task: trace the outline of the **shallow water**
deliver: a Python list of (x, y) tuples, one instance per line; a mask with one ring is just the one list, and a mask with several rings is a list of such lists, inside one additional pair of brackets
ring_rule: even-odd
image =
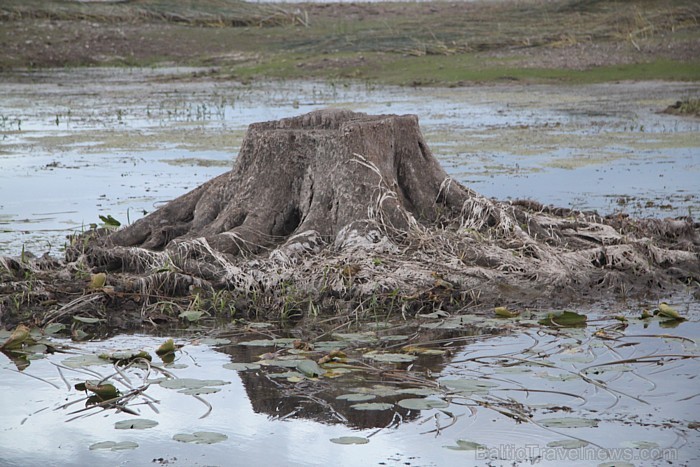
[[(168, 369), (176, 377), (222, 381), (209, 384), (221, 391), (200, 396), (206, 403), (158, 384), (153, 370), (151, 384), (145, 391), (157, 409), (135, 402), (126, 406), (139, 412), (138, 416), (94, 409), (89, 416), (71, 420), (83, 402), (62, 407), (83, 397), (72, 385), (96, 377), (87, 370), (106, 376), (115, 371), (110, 364), (73, 369), (55, 367), (78, 354), (94, 354), (126, 349), (144, 349), (154, 356), (153, 365), (162, 365), (153, 352), (166, 337), (123, 335), (102, 341), (80, 343), (54, 338), (54, 343), (71, 345), (70, 354), (57, 353), (34, 361), (20, 373), (5, 355), (0, 354), (0, 425), (0, 464), (9, 466), (48, 465), (264, 465), (487, 465), (596, 465), (608, 461), (627, 461), (634, 465), (697, 465), (700, 460), (700, 438), (697, 434), (700, 403), (697, 381), (700, 365), (697, 358), (681, 360), (678, 355), (699, 356), (700, 310), (696, 303), (677, 307), (689, 320), (668, 329), (655, 319), (643, 323), (630, 311), (628, 328), (620, 329), (608, 313), (591, 313), (587, 328), (559, 330), (535, 326), (533, 320), (522, 320), (517, 332), (495, 336), (475, 335), (473, 325), (511, 327), (511, 321), (464, 317), (461, 324), (450, 318), (422, 318), (423, 333), (442, 328), (448, 339), (429, 347), (440, 350), (451, 349), (451, 355), (420, 356), (411, 363), (383, 364), (366, 357), (358, 346), (377, 346), (357, 341), (367, 335), (345, 335), (349, 362), (359, 369), (336, 378), (278, 377), (291, 369), (271, 365), (239, 372), (224, 368), (225, 363), (259, 361), (262, 354), (277, 351), (277, 364), (288, 358), (315, 358), (314, 354), (300, 354), (284, 347), (243, 346), (237, 342), (264, 339), (270, 331), (231, 329), (231, 343), (208, 344), (192, 333), (174, 339), (183, 346)], [(430, 399), (447, 401), (442, 409), (408, 410), (396, 404), (403, 399), (424, 397), (396, 392), (418, 387), (433, 393)], [(384, 411), (361, 411), (336, 396), (349, 393), (376, 394), (374, 401), (390, 404)], [(209, 446), (174, 441), (175, 434), (203, 431), (224, 434), (227, 439)], [(120, 451), (90, 450), (90, 446), (103, 441), (136, 442), (138, 447)], [(115, 422), (139, 418), (154, 420), (158, 426), (145, 429), (115, 429)], [(407, 370), (403, 374), (429, 382), (441, 382), (443, 388), (387, 377), (391, 369)], [(396, 352), (404, 342), (391, 331), (382, 352)], [(468, 390), (445, 390), (455, 378), (482, 385)], [(339, 445), (330, 440), (351, 435), (369, 441), (360, 445)], [(121, 370), (133, 386), (139, 385), (144, 373), (133, 369)], [(542, 427), (549, 419), (574, 420), (574, 427)], [(481, 444), (480, 450), (453, 450), (459, 440)], [(633, 361), (609, 366), (595, 365), (656, 355), (647, 363)], [(550, 443), (578, 441), (583, 446), (563, 448)], [(589, 367), (585, 374), (599, 384), (588, 383), (575, 374)], [(366, 370), (365, 364), (385, 370), (383, 374)], [(511, 415), (526, 414), (528, 421), (518, 422)], [(119, 375), (110, 379), (124, 391)], [(598, 427), (578, 426), (594, 420)]]
[(700, 203), (700, 165), (694, 161), (700, 153), (699, 120), (657, 113), (679, 99), (698, 95), (700, 87), (692, 83), (625, 83), (584, 86), (503, 84), (452, 88), (406, 88), (375, 86), (361, 83), (272, 82), (247, 84), (191, 78), (191, 69), (76, 69), (0, 74), (0, 254), (19, 254), (23, 246), (36, 254), (49, 250), (59, 254), (68, 233), (86, 229), (102, 215), (110, 215), (124, 223), (132, 222), (163, 203), (230, 169), (248, 123), (281, 118), (331, 106), (373, 113), (417, 113), (427, 141), (449, 174), (485, 195), (501, 199), (530, 198), (546, 204), (583, 209), (595, 209), (602, 213), (625, 212), (639, 216), (677, 216), (697, 213)]

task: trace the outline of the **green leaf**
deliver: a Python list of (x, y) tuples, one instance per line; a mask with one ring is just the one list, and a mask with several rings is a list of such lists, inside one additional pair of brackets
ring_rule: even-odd
[(105, 320), (102, 319), (90, 317), (74, 316), (73, 316), (73, 320), (87, 324), (95, 324)]
[(318, 365), (315, 361), (307, 359), (300, 361), (296, 366), (296, 370), (300, 372), (306, 376), (311, 378), (320, 376), (324, 374), (325, 370)]
[(138, 419), (123, 420), (115, 423), (115, 429), (146, 429), (154, 427), (158, 425), (158, 422), (148, 419)]
[(369, 438), (350, 436), (342, 436), (344, 437), (333, 438), (329, 440), (332, 442), (338, 444), (348, 445), (357, 444), (365, 444), (369, 443)]
[(502, 318), (512, 318), (518, 316), (519, 314), (518, 312), (514, 312), (510, 311), (505, 307), (495, 307), (494, 312), (497, 317)]
[(486, 394), (490, 388), (498, 387), (498, 384), (485, 380), (466, 378), (461, 378), (459, 379), (443, 379), (439, 380), (440, 384), (453, 391), (457, 391), (463, 393), (468, 393), (475, 394), (473, 393)]
[(13, 331), (9, 338), (0, 346), (0, 348), (7, 350), (12, 350), (21, 348), (30, 338), (30, 330), (27, 326), (23, 324), (19, 324)]
[(388, 363), (397, 363), (410, 362), (414, 361), (417, 357), (413, 355), (400, 354), (394, 353), (379, 353), (375, 351), (364, 353), (363, 357), (379, 362)]
[(204, 380), (189, 378), (178, 378), (176, 379), (168, 379), (160, 382), (161, 387), (172, 389), (196, 389), (211, 386), (219, 386), (231, 383), (221, 380)]
[(348, 393), (350, 394), (343, 394), (336, 397), (336, 399), (341, 400), (345, 400), (349, 402), (359, 402), (371, 400), (375, 399), (377, 396), (373, 394)]
[(256, 369), (260, 369), (261, 365), (257, 363), (232, 362), (232, 363), (223, 364), (223, 368), (238, 371), (242, 371)]
[(105, 441), (92, 444), (89, 448), (91, 450), (99, 450), (103, 449), (107, 450), (116, 451), (134, 449), (138, 447), (137, 443), (130, 441), (119, 442), (109, 441)]
[(51, 335), (56, 334), (66, 329), (65, 325), (61, 323), (51, 323), (46, 326), (45, 325), (44, 331), (45, 333)]
[(194, 322), (198, 321), (201, 317), (205, 315), (206, 313), (202, 311), (192, 310), (187, 310), (189, 311), (184, 311), (178, 315), (180, 319), (185, 319), (189, 322)]
[(589, 419), (577, 417), (562, 417), (558, 418), (548, 418), (536, 421), (541, 425), (550, 428), (574, 428), (597, 427), (599, 420), (595, 419)]
[(563, 311), (558, 313), (551, 313), (545, 318), (538, 321), (538, 323), (545, 326), (558, 327), (582, 327), (586, 326), (587, 316), (571, 311)]
[(395, 404), (387, 403), (362, 403), (358, 404), (355, 404), (350, 407), (356, 410), (362, 410), (373, 411), (388, 410), (393, 408)]
[(173, 439), (180, 442), (199, 444), (212, 444), (227, 440), (228, 439), (227, 435), (215, 432), (211, 432), (199, 431), (191, 434), (185, 433), (180, 433), (173, 436)]
[(114, 385), (110, 384), (93, 384), (87, 380), (84, 384), (85, 389), (93, 393), (98, 396), (103, 400), (113, 399), (119, 397), (120, 393)]
[(398, 405), (404, 408), (412, 410), (427, 410), (437, 408), (446, 408), (449, 404), (445, 401), (438, 399), (414, 398), (409, 398), (398, 401)]
[(118, 227), (122, 224), (121, 223), (110, 215), (104, 216), (99, 214), (99, 218), (106, 226), (111, 227)]
[(685, 320), (685, 318), (681, 317), (677, 311), (665, 302), (661, 302), (658, 307), (658, 311), (657, 315), (662, 318), (673, 320)]
[(170, 338), (160, 345), (156, 351), (157, 356), (162, 356), (171, 353), (175, 352), (176, 349), (173, 338)]
[(107, 279), (106, 273), (102, 272), (103, 273), (92, 274), (91, 277), (90, 283), (88, 287), (91, 289), (99, 289), (104, 287), (106, 283), (106, 277)]

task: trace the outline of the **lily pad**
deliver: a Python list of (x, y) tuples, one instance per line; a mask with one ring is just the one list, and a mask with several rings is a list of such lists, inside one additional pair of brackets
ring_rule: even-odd
[(371, 394), (348, 393), (350, 394), (343, 394), (336, 397), (336, 399), (341, 400), (345, 400), (351, 402), (358, 402), (372, 400), (378, 396)]
[(483, 394), (488, 393), (488, 390), (498, 386), (498, 384), (485, 380), (466, 378), (461, 378), (459, 379), (443, 379), (439, 380), (440, 384), (453, 391), (456, 391), (464, 393), (478, 393)]
[(160, 386), (171, 389), (194, 389), (212, 386), (219, 386), (229, 384), (229, 382), (221, 380), (204, 380), (188, 378), (178, 378), (176, 379), (168, 379), (160, 382)]
[(398, 394), (411, 395), (424, 396), (428, 396), (433, 395), (439, 393), (435, 389), (429, 388), (403, 388), (405, 389), (400, 389), (395, 392)]
[(296, 366), (296, 370), (310, 378), (318, 377), (324, 374), (325, 370), (318, 365), (315, 361), (307, 359), (300, 361)]
[(398, 405), (404, 408), (412, 410), (427, 410), (437, 408), (444, 408), (449, 405), (447, 402), (440, 399), (414, 398), (409, 398), (398, 401)]
[(199, 340), (199, 344), (214, 346), (231, 344), (231, 340), (230, 339), (222, 338), (204, 338)]
[(388, 363), (398, 363), (411, 362), (418, 358), (414, 355), (401, 354), (393, 353), (379, 353), (375, 351), (364, 353), (363, 357), (379, 362)]
[(146, 429), (154, 427), (158, 425), (158, 422), (148, 419), (140, 419), (131, 419), (119, 421), (115, 423), (115, 429)]
[(563, 417), (559, 418), (550, 418), (542, 419), (537, 421), (540, 425), (551, 428), (574, 428), (597, 427), (599, 420), (595, 419), (588, 419), (577, 417)]
[(248, 341), (238, 342), (238, 345), (243, 346), (249, 346), (272, 347), (289, 347), (293, 346), (294, 338), (277, 338), (275, 339), (261, 339)]
[(181, 433), (173, 435), (173, 439), (177, 441), (186, 443), (203, 444), (212, 444), (227, 440), (228, 439), (227, 435), (219, 433), (213, 432), (198, 431), (191, 434), (187, 433)]
[(537, 322), (543, 326), (559, 327), (582, 327), (586, 326), (587, 316), (571, 311), (564, 311), (557, 313), (550, 313), (544, 318)]
[(685, 318), (681, 317), (679, 313), (673, 308), (665, 302), (661, 302), (658, 307), (658, 311), (657, 315), (662, 318), (672, 320), (685, 320)]
[(394, 404), (388, 403), (373, 403), (367, 402), (369, 403), (365, 403), (355, 404), (350, 407), (356, 410), (376, 411), (387, 410), (394, 408)]
[(333, 333), (332, 336), (337, 339), (345, 341), (350, 341), (356, 343), (369, 343), (378, 340), (378, 338), (374, 332), (361, 332), (359, 333)]
[(458, 439), (455, 446), (442, 446), (448, 449), (462, 451), (473, 451), (485, 449), (487, 447), (479, 443), (474, 442), (460, 439)]
[(119, 442), (109, 441), (105, 441), (92, 444), (89, 448), (91, 450), (107, 450), (116, 451), (134, 449), (138, 447), (137, 443), (130, 441)]
[(262, 366), (258, 363), (252, 363), (238, 362), (232, 362), (223, 365), (223, 368), (238, 371), (244, 371), (249, 370), (258, 369)]
[(92, 354), (87, 354), (83, 355), (78, 355), (67, 358), (61, 361), (62, 365), (72, 368), (79, 368), (97, 365), (106, 365), (110, 364), (109, 360), (101, 359), (98, 355)]
[(494, 312), (497, 317), (502, 318), (511, 318), (516, 317), (520, 314), (517, 312), (513, 312), (509, 310), (505, 307), (495, 307)]
[(333, 438), (329, 440), (332, 442), (338, 444), (348, 445), (359, 444), (365, 444), (369, 443), (369, 439), (364, 437), (348, 436), (342, 436), (344, 437)]

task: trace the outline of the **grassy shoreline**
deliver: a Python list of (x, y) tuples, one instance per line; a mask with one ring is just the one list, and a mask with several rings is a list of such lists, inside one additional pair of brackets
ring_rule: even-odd
[(6, 0), (0, 8), (0, 42), (5, 46), (0, 58), (0, 69), (94, 66), (131, 66), (144, 67), (181, 65), (211, 67), (211, 75), (244, 81), (267, 78), (354, 79), (386, 84), (456, 86), (472, 83), (507, 81), (587, 83), (624, 80), (679, 80), (696, 81), (700, 79), (700, 6), (691, 0), (614, 2), (585, 0), (530, 0), (497, 2), (451, 3), (447, 2), (346, 4), (252, 4), (230, 0), (206, 0), (198, 2), (195, 9), (186, 2), (148, 0), (122, 3), (86, 3), (30, 0)]

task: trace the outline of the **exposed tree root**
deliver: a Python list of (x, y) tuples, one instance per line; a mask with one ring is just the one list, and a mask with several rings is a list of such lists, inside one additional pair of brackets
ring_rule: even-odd
[(1, 294), (7, 309), (9, 296), (27, 286), (22, 274), (42, 279), (41, 290), (48, 291), (53, 278), (81, 264), (83, 273), (107, 272), (110, 289), (103, 306), (112, 307), (115, 296), (136, 300), (142, 308), (163, 297), (191, 297), (206, 290), (209, 298), (224, 290), (232, 313), (301, 315), (322, 312), (365, 312), (371, 309), (408, 313), (429, 309), (460, 310), (471, 304), (495, 305), (515, 302), (528, 306), (636, 295), (659, 297), (686, 287), (696, 291), (700, 283), (700, 226), (691, 219), (634, 219), (546, 207), (532, 201), (498, 202), (484, 197), (448, 177), (425, 144), (415, 116), (371, 116), (338, 110), (323, 110), (288, 119), (251, 125), (234, 169), (176, 199), (154, 213), (117, 232), (93, 231), (75, 240), (67, 252), (65, 261), (0, 259), (0, 269), (5, 269)]

